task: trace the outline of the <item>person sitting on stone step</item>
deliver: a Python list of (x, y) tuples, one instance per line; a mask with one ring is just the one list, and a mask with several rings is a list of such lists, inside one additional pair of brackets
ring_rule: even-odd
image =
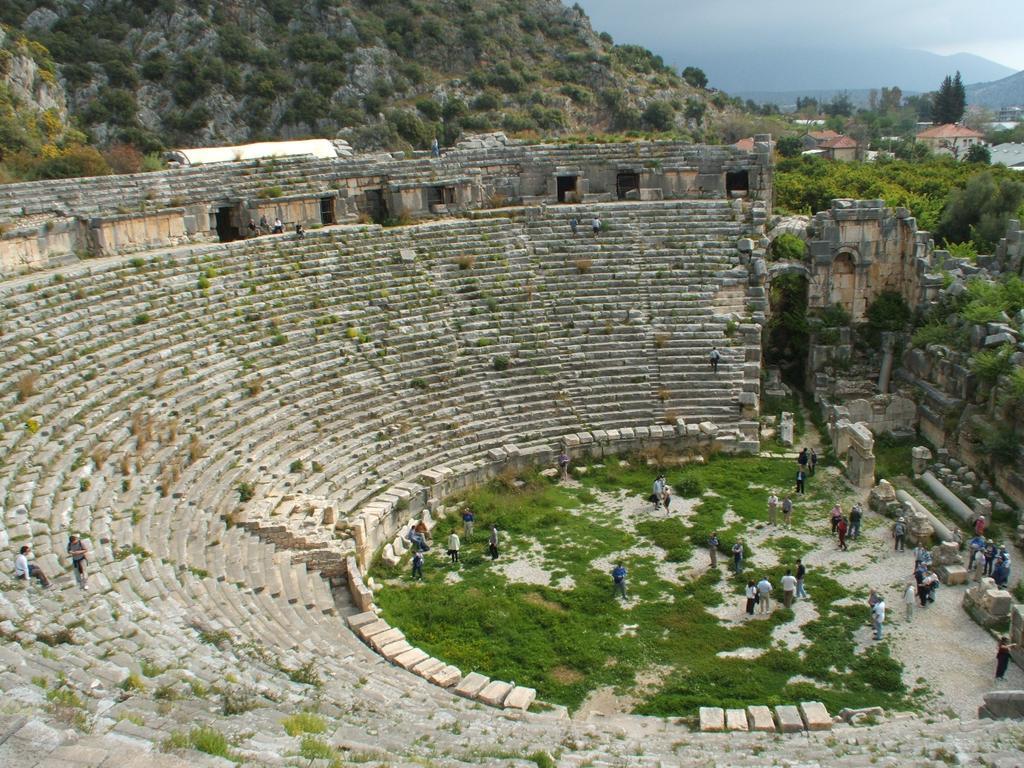
[(20, 549), (19, 553), (15, 558), (15, 578), (25, 580), (32, 578), (37, 579), (44, 588), (50, 587), (50, 582), (48, 578), (39, 567), (28, 561), (32, 551), (28, 545), (23, 545)]

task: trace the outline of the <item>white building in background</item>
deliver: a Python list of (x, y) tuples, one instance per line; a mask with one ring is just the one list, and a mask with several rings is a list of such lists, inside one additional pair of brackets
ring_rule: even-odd
[(1024, 143), (1006, 143), (990, 147), (991, 159), (991, 165), (1001, 164), (1016, 171), (1024, 171)]
[(257, 143), (245, 145), (171, 150), (168, 154), (168, 160), (184, 166), (226, 162), (235, 162), (278, 157), (301, 156), (312, 156), (323, 159), (336, 159), (339, 155), (335, 142), (327, 139), (305, 140)]

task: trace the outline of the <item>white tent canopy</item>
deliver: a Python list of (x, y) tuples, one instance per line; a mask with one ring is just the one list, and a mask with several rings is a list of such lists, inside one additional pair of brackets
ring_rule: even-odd
[(255, 143), (246, 145), (184, 149), (172, 150), (168, 158), (183, 165), (195, 165), (225, 162), (236, 162), (267, 158), (310, 155), (323, 159), (337, 159), (338, 154), (332, 141), (323, 139)]

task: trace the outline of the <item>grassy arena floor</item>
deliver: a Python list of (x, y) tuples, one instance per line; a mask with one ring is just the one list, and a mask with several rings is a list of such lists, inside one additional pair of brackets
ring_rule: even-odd
[[(745, 576), (738, 578), (723, 568), (735, 537), (767, 523), (766, 488), (788, 489), (796, 468), (790, 460), (724, 457), (668, 472), (670, 485), (688, 490), (695, 506), (687, 517), (652, 518), (642, 501), (634, 525), (624, 525), (620, 508), (627, 498), (643, 499), (649, 492), (654, 472), (640, 460), (611, 459), (590, 466), (577, 485), (562, 487), (539, 475), (503, 478), (449, 500), (448, 507), (472, 506), (478, 519), (475, 540), (463, 543), (461, 566), (449, 565), (443, 549), (449, 532), (462, 529), (454, 514), (438, 522), (422, 582), (411, 581), (407, 563), (392, 569), (376, 565), (377, 599), (387, 620), (404, 631), (410, 642), (459, 667), (536, 688), (540, 699), (577, 709), (591, 691), (607, 686), (632, 699), (636, 713), (670, 716), (692, 716), (700, 705), (737, 706), (821, 700), (833, 711), (846, 706), (909, 707), (898, 664), (883, 643), (859, 650), (852, 635), (868, 621), (863, 602), (818, 568), (808, 589), (818, 615), (802, 627), (803, 642), (793, 649), (771, 639), (774, 628), (793, 619), (793, 612), (778, 605), (769, 620), (722, 621), (711, 612), (725, 598), (740, 605), (747, 576), (767, 574), (777, 589), (785, 568), (810, 547), (797, 534), (818, 529), (833, 500), (848, 494), (840, 479), (818, 471), (797, 511), (819, 510), (813, 524), (798, 517), (794, 532), (769, 538), (760, 550), (747, 551)], [(502, 571), (508, 560), (525, 557), (550, 575), (550, 586), (511, 582)], [(629, 569), (629, 603), (613, 599), (610, 568), (620, 559)], [(494, 521), (502, 533), (502, 557), (494, 564), (486, 554), (486, 529)], [(709, 569), (705, 542), (713, 529), (722, 541), (719, 570)], [(738, 649), (765, 649), (757, 659), (717, 656)]]

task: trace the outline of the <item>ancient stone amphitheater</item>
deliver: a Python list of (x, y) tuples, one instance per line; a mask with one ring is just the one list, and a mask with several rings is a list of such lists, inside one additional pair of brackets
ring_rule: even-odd
[[(4, 277), (0, 287), (4, 415), (0, 473), (0, 535), (6, 552), (28, 543), (56, 584), (48, 591), (0, 575), (0, 764), (27, 766), (215, 766), (231, 764), (172, 737), (206, 725), (230, 739), (234, 757), (248, 765), (310, 765), (280, 721), (307, 708), (319, 711), (342, 760), (390, 765), (535, 765), (550, 757), (557, 765), (923, 765), (984, 760), (987, 765), (1020, 765), (1019, 734), (993, 722), (893, 716), (872, 727), (837, 726), (832, 732), (700, 734), (673, 720), (625, 716), (573, 719), (560, 707), (526, 711), (532, 693), (509, 682), (485, 687), (487, 670), (453, 670), (388, 634), (391, 661), (363, 642), (371, 597), (360, 571), (407, 524), (452, 491), (514, 465), (549, 464), (562, 445), (592, 455), (662, 443), (676, 450), (756, 450), (764, 287), (751, 254), (771, 202), (767, 139), (752, 153), (668, 143), (561, 147), (469, 144), (440, 159), (378, 157), (229, 164), (123, 177), (2, 187)], [(291, 233), (229, 242), (251, 216), (269, 215), (287, 223), (327, 224), (300, 238)], [(69, 532), (81, 533), (91, 553), (92, 590), (77, 590), (64, 551)], [(381, 209), (427, 220), (394, 228), (354, 222)], [(705, 362), (713, 344), (724, 352), (717, 376)]]

